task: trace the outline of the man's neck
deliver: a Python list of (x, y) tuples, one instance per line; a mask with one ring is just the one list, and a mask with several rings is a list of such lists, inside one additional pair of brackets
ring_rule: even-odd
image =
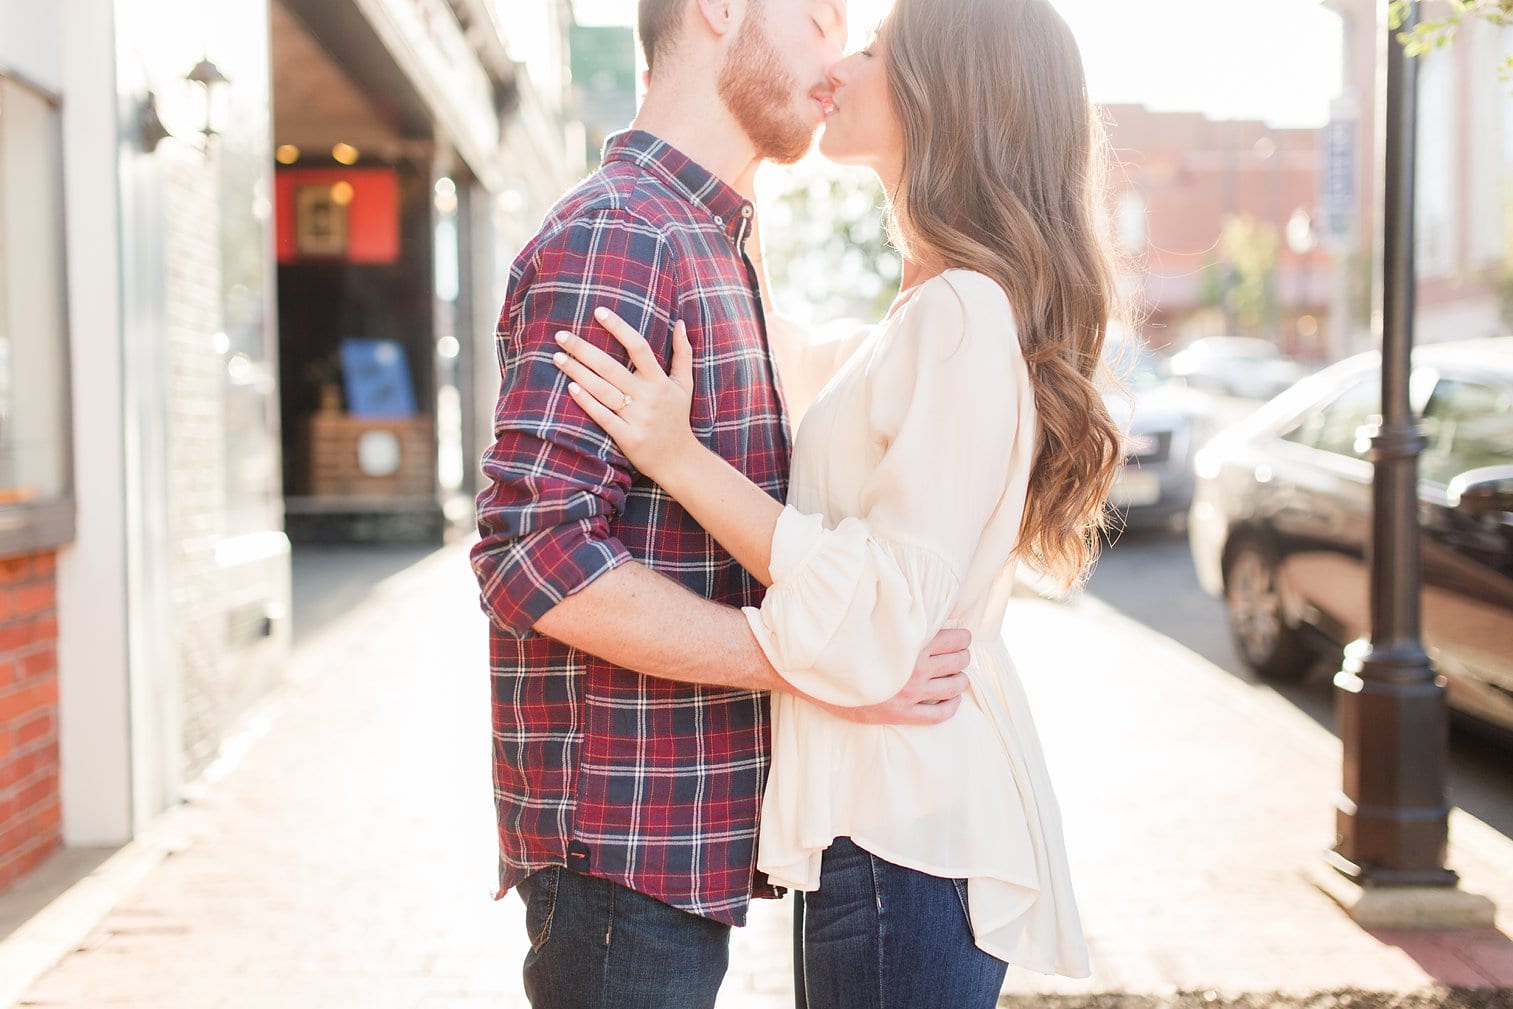
[(654, 135), (750, 199), (754, 199), (753, 184), (754, 170), (760, 160), (750, 139), (728, 110), (711, 83), (703, 87), (695, 87), (676, 79), (654, 80), (631, 127)]

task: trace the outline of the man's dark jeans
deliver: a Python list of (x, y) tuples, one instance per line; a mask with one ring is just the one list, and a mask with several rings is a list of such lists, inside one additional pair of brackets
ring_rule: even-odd
[(534, 1009), (711, 1009), (728, 966), (730, 927), (686, 912), (606, 880), (554, 867), (535, 872), (516, 887), (526, 904), (526, 923), (532, 946), (524, 964), (525, 991)]

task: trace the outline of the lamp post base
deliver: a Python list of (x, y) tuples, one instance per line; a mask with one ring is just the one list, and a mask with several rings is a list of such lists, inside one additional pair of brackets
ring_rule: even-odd
[(1452, 886), (1458, 878), (1446, 866), (1449, 808), (1445, 801), (1448, 742), (1448, 712), (1443, 679), (1434, 673), (1422, 648), (1414, 640), (1381, 647), (1364, 638), (1347, 647), (1342, 668), (1336, 675), (1336, 719), (1343, 752), (1343, 788), (1336, 800), (1336, 842), (1330, 859), (1336, 869), (1364, 887), (1402, 885)]
[(1494, 927), (1497, 907), (1488, 897), (1464, 891), (1453, 885), (1363, 885), (1334, 865), (1341, 858), (1331, 850), (1320, 862), (1310, 862), (1302, 873), (1310, 882), (1333, 900), (1357, 923), (1368, 928), (1452, 929)]

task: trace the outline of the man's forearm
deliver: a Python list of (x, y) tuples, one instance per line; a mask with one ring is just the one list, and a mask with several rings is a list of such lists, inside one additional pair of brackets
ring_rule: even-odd
[(549, 610), (534, 624), (535, 631), (627, 669), (676, 681), (737, 689), (770, 690), (787, 689), (761, 651), (741, 610), (709, 601), (634, 561), (611, 571)]
[(966, 679), (961, 673), (969, 662), (970, 635), (963, 631), (942, 631), (926, 650), (905, 690), (881, 704), (853, 709), (829, 705), (808, 697), (781, 678), (766, 659), (741, 611), (700, 597), (634, 561), (611, 571), (545, 613), (533, 626), (540, 633), (630, 670), (676, 681), (734, 689), (780, 690), (803, 697), (844, 719), (873, 724), (939, 724), (951, 718), (960, 705)]

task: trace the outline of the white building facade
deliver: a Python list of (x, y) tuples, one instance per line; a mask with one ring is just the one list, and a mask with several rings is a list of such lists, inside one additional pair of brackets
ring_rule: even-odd
[[(64, 0), (52, 5), (0, 0), (0, 594), (10, 598), (0, 632), (0, 710), (0, 892), (61, 845), (117, 845), (131, 838), (213, 762), (259, 701), (280, 682), (290, 643), (290, 534), (298, 517), (417, 515), (428, 538), (467, 526), (498, 379), (491, 336), (509, 261), (554, 196), (578, 177), (559, 68), (539, 85), (511, 47), (543, 51), (541, 40), (513, 44), (494, 0)], [(403, 419), (360, 416), (347, 401), (313, 405), (303, 381), (319, 372), (296, 320), (305, 298), (336, 305), (325, 340), (380, 341), (391, 306), (399, 313), (413, 405)], [(425, 438), (402, 443), (404, 492), (393, 473), (358, 459), (347, 486), (312, 468), (318, 430), (384, 433), (404, 424)], [(570, 8), (552, 0), (540, 32), (565, 40)], [(313, 211), (340, 209), (340, 228)]]

